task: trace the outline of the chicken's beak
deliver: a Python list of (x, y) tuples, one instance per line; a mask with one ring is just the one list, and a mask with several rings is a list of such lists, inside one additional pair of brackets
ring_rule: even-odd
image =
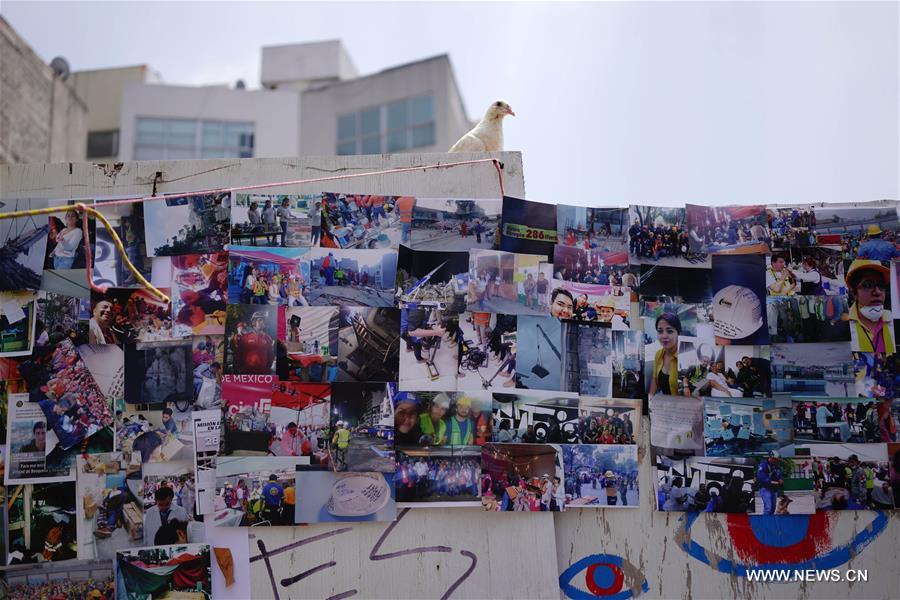
[(509, 115), (512, 116), (516, 116), (515, 112), (510, 108), (507, 107), (504, 112)]

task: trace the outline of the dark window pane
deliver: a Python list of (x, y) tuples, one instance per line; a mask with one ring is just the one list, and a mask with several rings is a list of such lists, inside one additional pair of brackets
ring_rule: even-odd
[(87, 152), (87, 158), (116, 157), (118, 154), (118, 146), (119, 130), (113, 130), (111, 131), (97, 131), (88, 133)]
[(377, 135), (372, 137), (363, 138), (362, 143), (362, 154), (377, 154), (381, 153), (381, 137)]
[(435, 143), (434, 123), (430, 123), (426, 125), (417, 126), (412, 128), (412, 142), (411, 147), (413, 148), (432, 145)]
[(400, 101), (391, 103), (387, 105), (387, 131), (405, 128), (407, 124), (407, 103), (404, 99)]
[(392, 152), (405, 149), (407, 148), (407, 129), (403, 129), (398, 131), (392, 131), (387, 134), (387, 145), (386, 152)]
[(424, 124), (434, 120), (433, 100), (432, 96), (421, 96), (423, 97), (411, 98), (409, 101), (410, 106), (409, 113), (409, 123), (412, 125)]
[(356, 154), (356, 142), (354, 141), (349, 142), (339, 143), (337, 146), (337, 155), (352, 155)]
[(377, 134), (381, 132), (380, 117), (380, 107), (367, 109), (361, 112), (361, 135)]
[(337, 136), (339, 140), (344, 140), (356, 137), (357, 133), (356, 121), (357, 113), (350, 114), (338, 117), (337, 132)]

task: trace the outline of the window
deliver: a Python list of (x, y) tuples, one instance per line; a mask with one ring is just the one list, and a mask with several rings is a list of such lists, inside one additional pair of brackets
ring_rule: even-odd
[(88, 133), (87, 148), (86, 158), (96, 158), (117, 157), (119, 150), (119, 130), (111, 130), (107, 131), (96, 131)]
[(181, 119), (163, 119), (139, 117), (137, 121), (135, 148), (135, 160), (198, 158), (249, 158), (254, 156), (254, 126), (252, 122), (236, 122)]
[(399, 100), (383, 105), (367, 108), (360, 111), (339, 116), (337, 120), (337, 138), (336, 151), (338, 155), (365, 154), (377, 154), (383, 152), (397, 152), (434, 145), (435, 141), (435, 128), (433, 96), (427, 95)]

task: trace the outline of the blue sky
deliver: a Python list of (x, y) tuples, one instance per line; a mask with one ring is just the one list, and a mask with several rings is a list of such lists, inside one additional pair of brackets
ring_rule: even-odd
[(494, 98), (506, 98), (519, 116), (506, 120), (506, 149), (523, 151), (527, 196), (539, 201), (591, 205), (853, 201), (900, 196), (898, 3), (820, 2), (584, 3), (279, 3), (19, 2), (6, 0), (1, 13), (45, 60), (63, 54), (75, 70), (146, 63), (175, 84), (231, 83), (240, 78), (258, 87), (260, 46), (342, 38), (361, 74), (445, 52), (451, 57), (470, 117), (477, 117)]

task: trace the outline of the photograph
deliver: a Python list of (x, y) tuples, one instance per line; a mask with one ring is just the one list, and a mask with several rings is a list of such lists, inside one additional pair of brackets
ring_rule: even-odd
[(686, 204), (686, 213), (689, 235), (689, 245), (693, 251), (702, 252), (694, 249), (705, 248), (709, 254), (767, 254), (770, 250), (770, 235), (766, 207), (761, 205), (733, 206), (706, 206)]
[(27, 563), (66, 561), (76, 559), (78, 555), (76, 509), (76, 482), (13, 485), (6, 489), (7, 565)]
[(732, 344), (747, 345), (768, 344), (768, 330), (766, 326), (765, 257), (761, 255), (716, 255), (711, 258), (713, 292), (712, 307), (714, 331), (717, 345), (723, 346)]
[(432, 390), (455, 391), (458, 385), (459, 374), (463, 374), (460, 351), (459, 328), (459, 315), (445, 315), (438, 309), (416, 307), (401, 308), (400, 338), (403, 342), (399, 360), (399, 388), (403, 390)]
[(620, 287), (637, 288), (639, 270), (637, 266), (629, 264), (627, 247), (615, 252), (557, 244), (555, 248), (553, 266), (553, 278), (574, 283), (608, 285)]
[(562, 451), (564, 464), (566, 503), (566, 508), (609, 508), (613, 507), (638, 508), (640, 501), (638, 473), (638, 458), (637, 445), (562, 445)]
[(795, 398), (851, 398), (856, 396), (856, 372), (849, 342), (844, 342), (830, 343), (802, 344), (774, 344), (770, 346), (772, 383), (772, 396), (789, 396)]
[(450, 447), (397, 447), (397, 456), (395, 480), (397, 502), (403, 507), (401, 503), (414, 503), (411, 505), (433, 508), (441, 507), (480, 506), (481, 466), (481, 446), (454, 446)]
[(397, 248), (403, 237), (403, 225), (410, 222), (403, 218), (408, 216), (410, 201), (415, 202), (416, 198), (373, 195), (352, 195), (340, 193), (324, 193), (316, 199), (321, 201), (321, 246), (327, 248), (379, 249), (388, 248)]
[(499, 247), (498, 235), (503, 201), (499, 199), (450, 199), (416, 198), (412, 211), (412, 227), (408, 245), (416, 250), (467, 251), (473, 249), (490, 249)]
[[(45, 217), (37, 216), (30, 216), (5, 219), (0, 219), (0, 239), (3, 243), (0, 247), (0, 269), (4, 274), (0, 288), (0, 292), (31, 290), (36, 290), (40, 288), (49, 236), (49, 223)], [(47, 200), (29, 199), (5, 199), (0, 203), (3, 213), (42, 208), (48, 205)]]
[(491, 441), (492, 431), (492, 393), (481, 391), (476, 392), (399, 392), (394, 394), (392, 399), (394, 416), (394, 441), (397, 446), (459, 446), (482, 445)]
[(710, 262), (706, 240), (689, 236), (689, 228), (684, 207), (662, 207), (630, 205), (628, 235), (630, 259), (633, 264), (661, 265), (675, 267), (710, 268)]
[(712, 274), (710, 268), (686, 268), (667, 266), (641, 264), (640, 269), (639, 289), (642, 300), (655, 300), (668, 303), (710, 303), (713, 297), (712, 284)]
[(703, 456), (705, 452), (704, 435), (704, 399), (688, 396), (675, 396), (657, 395), (649, 398), (650, 434), (651, 455), (656, 456), (664, 456), (672, 458), (681, 458), (693, 456)]
[(771, 396), (770, 352), (768, 346), (716, 346), (709, 341), (682, 335), (679, 339), (678, 373), (684, 395), (726, 398), (762, 398)]
[(811, 444), (798, 446), (794, 460), (805, 476), (813, 479), (815, 494), (815, 509), (819, 511), (840, 510), (889, 510), (893, 507), (891, 484), (891, 464), (888, 459), (888, 444), (849, 444)]
[(211, 517), (213, 525), (231, 527), (293, 525), (294, 520), (296, 493), (295, 478), (297, 465), (306, 461), (293, 455), (273, 457), (218, 457), (216, 461), (216, 488), (213, 513)]
[(606, 253), (625, 253), (627, 263), (628, 241), (628, 208), (592, 208), (580, 206), (557, 204), (557, 246), (575, 247), (587, 250), (599, 250)]
[[(152, 272), (153, 254), (147, 251), (145, 242), (144, 203), (123, 204), (105, 207), (103, 202), (120, 199), (119, 197), (96, 199), (95, 208), (103, 214), (116, 232), (123, 245), (125, 255), (144, 277), (150, 279)], [(133, 273), (128, 269), (111, 236), (104, 226), (96, 227), (96, 237), (93, 251), (93, 276), (96, 284), (114, 287), (133, 287), (139, 284)]]
[(752, 458), (733, 457), (719, 458), (689, 457), (678, 459), (658, 455), (651, 471), (658, 511), (675, 512), (711, 512), (749, 514), (755, 512), (756, 498), (756, 460)]
[(791, 248), (801, 248), (817, 245), (814, 230), (817, 219), (815, 208), (810, 205), (774, 205), (767, 207), (767, 215), (769, 228), (771, 235), (771, 247), (773, 251)]
[(276, 351), (276, 373), (282, 381), (322, 382), (331, 381), (329, 371), (336, 371), (334, 364), (339, 352), (339, 339), (340, 309), (336, 307), (279, 307), (278, 318), (278, 339)]
[(338, 359), (336, 364), (329, 362), (329, 371), (336, 366), (337, 373), (335, 377), (339, 381), (386, 382), (398, 380), (401, 339), (401, 310), (390, 308), (352, 308), (342, 307), (340, 311), (339, 330)]
[(253, 455), (262, 456), (267, 455), (272, 435), (269, 426), (269, 421), (274, 385), (278, 381), (274, 375), (227, 375), (222, 376), (222, 397), (224, 405), (223, 438), (223, 454)]
[(230, 195), (226, 192), (191, 195), (174, 198), (163, 198), (143, 203), (144, 211), (145, 243), (148, 254), (154, 256), (171, 256), (185, 254), (202, 254), (222, 251), (229, 242), (230, 212)]
[(631, 301), (631, 294), (628, 288), (605, 285), (577, 283), (553, 279), (551, 283), (551, 315), (561, 318), (584, 322), (596, 323), (609, 325), (615, 330), (627, 330), (629, 326), (629, 317)]
[(857, 258), (849, 264), (846, 275), (847, 284), (849, 292), (849, 318), (851, 347), (854, 352), (876, 352), (891, 355), (895, 353), (894, 321), (890, 311), (890, 263), (867, 259)]
[(766, 297), (767, 324), (770, 343), (786, 343), (849, 342), (851, 338), (849, 315), (849, 307), (846, 295), (824, 296), (770, 296)]
[(143, 543), (143, 513), (141, 464), (131, 464), (119, 453), (79, 455), (77, 462), (78, 538), (79, 558), (113, 560), (118, 550), (126, 549)]
[(522, 315), (517, 318), (516, 351), (516, 387), (524, 389), (551, 390), (561, 390), (562, 340), (562, 321), (550, 316), (534, 316)]
[(135, 598), (152, 599), (175, 598), (212, 598), (210, 545), (188, 544), (184, 539), (184, 531), (177, 528), (182, 524), (174, 520), (166, 527), (171, 529), (171, 535), (166, 535), (166, 541), (151, 547), (123, 550), (117, 553), (115, 562), (116, 580), (116, 600), (128, 600)]
[(900, 257), (900, 250), (897, 246), (897, 234), (900, 227), (895, 203), (872, 202), (849, 205), (832, 205), (821, 209), (812, 225), (818, 245), (840, 250), (845, 260), (862, 259), (881, 261), (889, 261)]
[(35, 336), (46, 336), (49, 342), (49, 335), (42, 323), (41, 329), (37, 327), (35, 311), (35, 304), (41, 293), (23, 292), (1, 292), (0, 297), (0, 357), (7, 357), (26, 356), (32, 354), (36, 341)]
[(50, 351), (62, 340), (68, 338), (78, 345), (88, 343), (88, 321), (84, 317), (84, 310), (86, 307), (89, 315), (89, 301), (85, 298), (80, 298), (49, 292), (37, 292), (35, 311), (36, 322), (33, 353), (42, 354)]
[(900, 358), (897, 354), (892, 355), (852, 352), (855, 367), (856, 383), (856, 397), (897, 399), (897, 390), (900, 390)]
[(787, 446), (793, 443), (794, 434), (791, 402), (786, 399), (773, 400), (763, 399), (744, 399), (722, 400), (704, 400), (704, 435), (705, 457), (765, 455), (774, 450), (780, 452)]
[(494, 422), (493, 441), (497, 443), (550, 443), (573, 444), (634, 444), (640, 435), (640, 400), (597, 398), (572, 394), (552, 394), (545, 392), (529, 392), (531, 393), (505, 394), (495, 393), (493, 399), (493, 414)]
[(551, 444), (487, 444), (482, 446), (481, 461), (481, 493), (482, 507), (487, 511), (521, 511), (532, 512), (565, 510), (567, 498), (562, 446)]
[(460, 369), (457, 382), (457, 390), (483, 390), (516, 387), (517, 344), (517, 316), (480, 312), (460, 314), (457, 334)]
[(392, 398), (396, 385), (385, 383), (365, 383), (337, 382), (332, 385), (331, 402), (330, 439), (326, 440), (333, 471), (382, 472), (391, 472), (395, 471), (394, 450), (394, 410)]
[(268, 447), (268, 455), (281, 456), (306, 456), (313, 465), (328, 463), (327, 440), (330, 424), (331, 386), (327, 384), (275, 381), (272, 385), (271, 406), (268, 417), (268, 427), (271, 437)]
[(228, 253), (221, 252), (204, 255), (186, 255), (172, 257), (172, 297), (173, 333), (174, 337), (185, 337), (195, 335), (224, 335), (225, 310), (228, 299)]
[(216, 463), (222, 442), (221, 432), (223, 417), (222, 411), (217, 409), (199, 410), (194, 409), (191, 413), (192, 426), (194, 437), (194, 468), (196, 488), (195, 500), (196, 504), (195, 510), (198, 515), (205, 515), (214, 513), (215, 485), (215, 473)]
[(277, 307), (237, 304), (229, 304), (226, 309), (225, 358), (224, 370), (225, 374), (254, 375), (268, 375), (274, 373), (275, 363), (275, 341), (277, 337)]
[(318, 236), (320, 229), (319, 212), (321, 201), (318, 196), (300, 195), (273, 195), (238, 193), (232, 192), (230, 217), (231, 225), (230, 239), (233, 243), (254, 246), (308, 247), (319, 243)]
[(524, 314), (541, 315), (546, 313), (538, 299), (539, 264), (541, 256), (479, 249), (470, 251), (469, 262), (468, 285), (466, 299), (468, 310), (512, 314)]
[(555, 244), (558, 244), (557, 231), (557, 205), (525, 200), (504, 195), (502, 202), (501, 231), (499, 249), (506, 252), (521, 253), (541, 256), (552, 262)]
[(254, 247), (230, 245), (228, 253), (228, 300), (229, 304), (308, 306), (310, 275), (308, 259), (310, 251), (308, 248), (276, 248), (262, 249)]
[(889, 443), (899, 441), (898, 428), (900, 421), (900, 404), (889, 399), (856, 401), (849, 399), (823, 401), (813, 400), (793, 400), (793, 425), (796, 442), (876, 443)]
[(445, 252), (413, 250), (404, 245), (399, 247), (396, 292), (397, 305), (401, 308), (414, 304), (419, 306), (439, 309), (449, 313), (457, 314), (466, 310), (466, 297), (468, 292), (469, 266), (469, 252)]
[(116, 448), (128, 463), (134, 465), (151, 462), (166, 462), (172, 460), (186, 460), (192, 457), (194, 451), (191, 412), (184, 412), (177, 409), (174, 404), (141, 405), (120, 403), (117, 407), (116, 416)]
[(193, 355), (191, 338), (184, 341), (125, 345), (125, 402), (135, 404), (178, 403), (185, 410), (191, 405), (193, 398)]
[[(89, 344), (131, 344), (139, 342), (168, 341), (176, 338), (173, 328), (172, 305), (158, 298), (145, 288), (109, 288), (103, 293), (91, 291), (91, 317), (89, 323)], [(171, 296), (171, 289), (165, 288), (161, 290), (164, 294)]]
[(8, 392), (3, 395), (2, 401), (6, 410), (4, 415), (8, 432), (5, 456), (4, 483), (8, 486), (13, 484), (70, 481), (75, 479), (74, 462), (69, 459), (59, 460), (47, 456), (51, 448), (47, 448), (47, 420), (39, 404), (29, 400), (29, 394)]
[[(82, 270), (86, 268), (86, 248), (82, 216), (80, 212), (73, 207), (68, 210), (49, 215), (49, 230), (48, 234), (44, 270), (64, 271), (77, 269)], [(89, 215), (88, 224), (88, 243), (92, 249), (95, 243), (95, 218)], [(58, 206), (73, 205), (76, 200), (50, 200), (50, 206)], [(88, 199), (85, 204), (93, 204)]]
[(395, 473), (359, 472), (336, 473), (332, 471), (309, 470), (300, 464), (297, 468), (296, 479), (296, 512), (295, 523), (300, 524), (327, 522), (388, 522), (397, 520), (397, 510), (394, 481)]
[[(894, 508), (900, 508), (900, 443), (889, 443), (887, 447), (889, 467), (889, 488), (886, 490), (882, 488), (886, 493), (888, 491), (892, 493), (893, 497)], [(880, 491), (878, 496), (883, 496)]]
[(93, 559), (95, 560), (71, 560), (55, 563), (42, 563), (26, 566), (8, 568), (5, 572), (7, 591), (9, 600), (32, 600), (82, 598), (101, 600), (113, 600), (116, 594), (113, 569), (111, 560)]
[(841, 253), (836, 250), (819, 247), (808, 247), (804, 248), (791, 248), (766, 256), (766, 293), (770, 296), (790, 296), (794, 295), (813, 296), (843, 296), (847, 293), (844, 264)]
[(224, 359), (225, 335), (208, 336), (193, 336), (191, 349), (192, 357), (193, 407), (197, 410), (217, 408), (222, 408), (222, 398), (221, 389)]
[(562, 390), (598, 397), (640, 397), (641, 364), (641, 333), (637, 331), (620, 331), (592, 324), (564, 321), (562, 325)]
[(194, 520), (196, 501), (195, 475), (192, 458), (185, 460), (144, 464), (142, 468), (143, 485), (142, 489), (143, 513), (143, 545), (157, 545), (171, 543), (174, 537), (179, 542), (195, 543), (203, 540), (204, 523)]
[(396, 250), (381, 248), (368, 250), (313, 248), (310, 254), (310, 284), (308, 294), (309, 304), (315, 306), (338, 306), (389, 307), (394, 306), (394, 300), (398, 255)]

